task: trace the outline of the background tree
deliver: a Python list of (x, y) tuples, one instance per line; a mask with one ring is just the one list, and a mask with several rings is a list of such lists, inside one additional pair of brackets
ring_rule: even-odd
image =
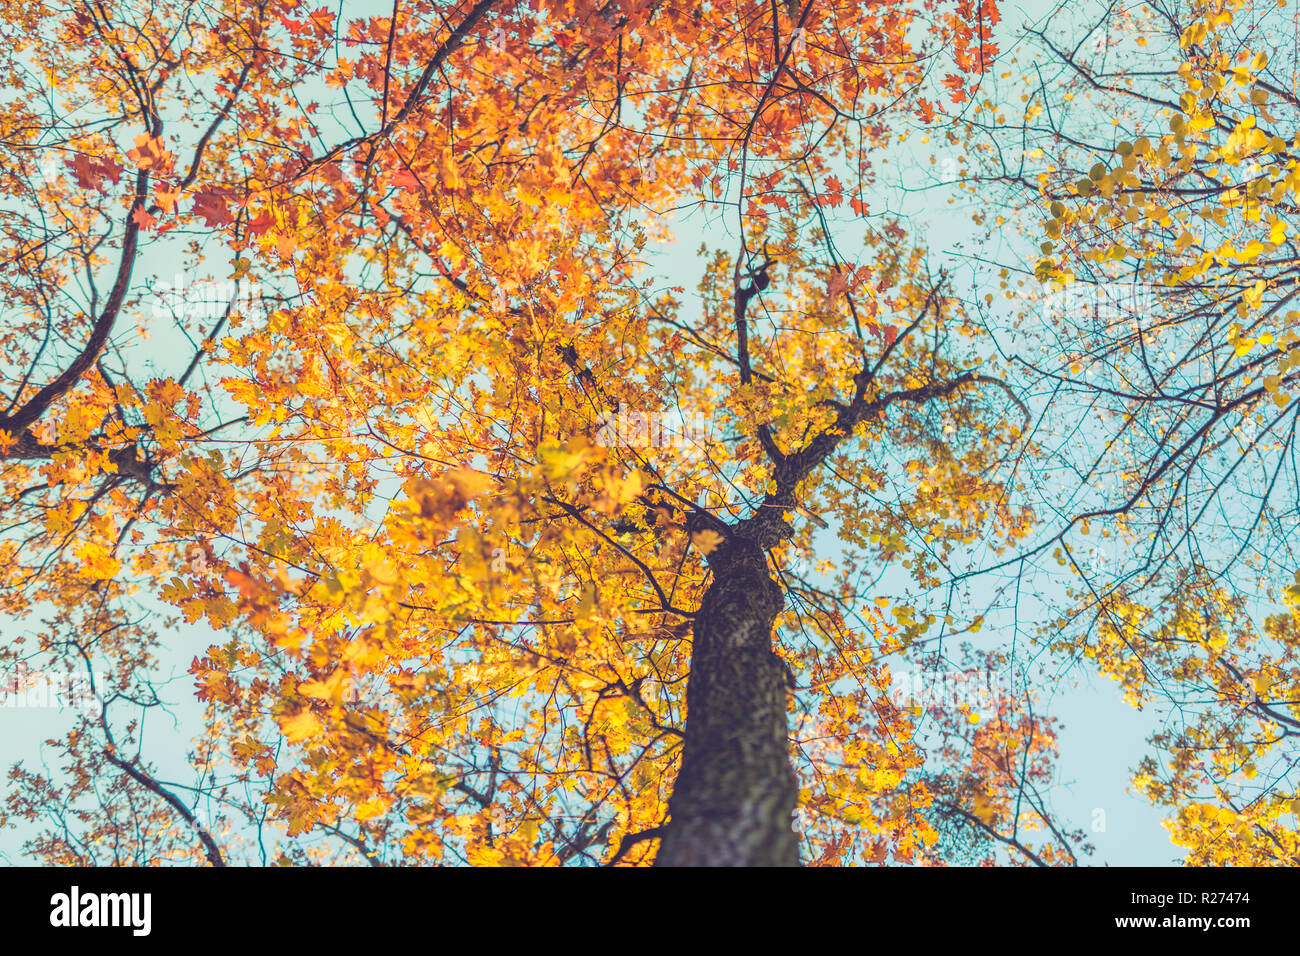
[[(1045, 793), (1056, 733), (1026, 690), (996, 690), (980, 714), (963, 695), (908, 705), (890, 698), (890, 662), (926, 659), (925, 634), (955, 643), (975, 622), (916, 611), (904, 591), (938, 587), (974, 552), (1016, 544), (1032, 518), (1011, 475), (1026, 411), (1007, 382), (985, 371), (981, 327), (899, 223), (872, 214), (871, 156), (908, 126), (938, 124), (995, 56), (993, 4), (540, 2), (412, 3), (352, 20), (290, 4), (7, 9), (13, 95), (6, 107), (6, 224), (5, 611), (42, 621), (9, 655), (75, 663), (96, 678), (102, 704), (59, 742), (60, 771), (14, 770), (6, 818), (39, 825), (28, 849), (53, 862), (208, 860), (518, 863), (623, 862), (770, 864), (994, 859), (993, 845), (1022, 863), (1070, 862), (1081, 837), (1054, 824)], [(221, 635), (190, 667), (208, 721), (192, 756), (193, 782), (164, 781), (142, 752), (141, 718), (162, 704), (153, 676), (169, 650), (154, 622), (158, 601)], [(685, 207), (724, 232), (730, 247), (700, 254), (698, 296), (687, 299), (678, 264), (666, 282), (653, 245)], [(148, 277), (177, 261), (229, 284), (217, 314), (170, 306)]]
[(1160, 1), (1065, 12), (1028, 32), (1030, 69), (1021, 76), (1024, 117), (1000, 116), (989, 100), (973, 111), (968, 129), (979, 190), (999, 183), (1009, 219), (1019, 220), (1042, 246), (1031, 269), (1003, 269), (1002, 286), (1021, 307), (1020, 323), (999, 342), (1038, 390), (1036, 436), (1054, 436), (1051, 457), (1073, 480), (1036, 507), (1041, 516), (1056, 511), (1030, 554), (1050, 555), (1077, 575), (1072, 606), (1044, 631), (1060, 653), (1094, 661), (1138, 707), (1154, 705), (1163, 716), (1153, 754), (1136, 769), (1136, 787), (1173, 812), (1168, 827), (1193, 864), (1294, 864), (1300, 857), (1295, 737), (1300, 728), (1300, 671), (1297, 667), (1297, 557), (1296, 388), (1300, 367), (1294, 227), (1300, 125), (1294, 11), (1282, 4)]

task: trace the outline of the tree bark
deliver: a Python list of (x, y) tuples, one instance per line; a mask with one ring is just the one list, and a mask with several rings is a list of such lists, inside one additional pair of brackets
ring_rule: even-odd
[(761, 541), (731, 536), (709, 559), (714, 575), (694, 621), (692, 659), (686, 698), (687, 712), (682, 760), (669, 806), (669, 818), (656, 860), (658, 866), (798, 866), (798, 843), (792, 824), (797, 801), (797, 782), (790, 762), (786, 702), (786, 666), (772, 649), (773, 626), (785, 602), (781, 587), (770, 577)]

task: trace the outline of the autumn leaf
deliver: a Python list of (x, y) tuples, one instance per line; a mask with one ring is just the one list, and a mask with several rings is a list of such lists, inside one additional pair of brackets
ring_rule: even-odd
[(77, 153), (72, 162), (65, 164), (73, 171), (77, 184), (84, 189), (102, 189), (104, 180), (114, 183), (119, 182), (122, 169), (121, 165), (110, 160), (100, 160), (83, 153)]
[[(344, 687), (347, 675), (343, 668), (338, 668), (324, 681), (306, 681), (299, 684), (298, 691), (302, 696), (327, 701), (338, 701), (342, 699)], [(302, 713), (309, 714), (309, 710)]]
[(469, 468), (457, 468), (446, 473), (443, 478), (449, 490), (457, 497), (465, 501), (469, 501), (477, 497), (492, 487), (495, 481), (490, 476)]
[(142, 229), (149, 230), (155, 228), (157, 224), (157, 219), (140, 206), (136, 206), (132, 212), (131, 218), (134, 223)]
[(233, 221), (228, 207), (227, 197), (217, 191), (205, 190), (197, 193), (194, 198), (194, 213), (202, 217), (208, 227), (215, 227), (227, 224)]
[(403, 169), (393, 176), (393, 184), (406, 189), (417, 190), (422, 189), (422, 184), (418, 177), (409, 169)]
[(291, 233), (277, 231), (272, 233), (273, 245), (280, 257), (284, 260), (291, 259), (298, 247), (298, 243), (296, 237)]
[(163, 212), (169, 214), (173, 212), (182, 194), (178, 187), (171, 187), (164, 183), (160, 183), (155, 187), (154, 200)]
[(439, 173), (445, 187), (453, 191), (460, 190), (464, 185), (453, 151), (449, 148), (444, 148), (439, 154)]
[(169, 173), (175, 157), (166, 150), (161, 137), (140, 134), (135, 137), (135, 147), (126, 154), (140, 169), (162, 175)]
[(302, 710), (291, 716), (280, 719), (279, 725), (287, 740), (292, 743), (300, 743), (318, 736), (324, 729), (320, 720), (309, 710)]
[(247, 230), (250, 235), (259, 236), (265, 233), (275, 225), (275, 220), (269, 210), (263, 209), (258, 212), (258, 214), (247, 222)]
[(705, 555), (712, 554), (725, 541), (724, 537), (717, 532), (709, 529), (692, 532), (691, 539), (692, 543)]
[(94, 580), (106, 580), (115, 577), (120, 571), (122, 566), (120, 561), (114, 557), (108, 549), (102, 545), (94, 542), (85, 542), (77, 547), (77, 555), (82, 563), (81, 572), (87, 577)]

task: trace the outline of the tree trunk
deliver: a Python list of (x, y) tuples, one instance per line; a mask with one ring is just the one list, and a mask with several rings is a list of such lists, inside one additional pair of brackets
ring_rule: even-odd
[(764, 552), (757, 542), (734, 536), (709, 557), (714, 576), (694, 620), (692, 660), (687, 691), (687, 717), (682, 758), (656, 866), (798, 866), (798, 843), (792, 824), (797, 801), (797, 782), (790, 762), (786, 705), (786, 667), (771, 647), (774, 623), (785, 602), (781, 589), (768, 573)]

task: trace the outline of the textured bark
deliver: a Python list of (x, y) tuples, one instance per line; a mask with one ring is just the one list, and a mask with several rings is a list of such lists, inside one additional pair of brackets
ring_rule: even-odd
[(786, 706), (786, 667), (772, 649), (773, 625), (784, 604), (783, 592), (769, 574), (760, 542), (734, 537), (709, 558), (714, 577), (695, 618), (692, 658), (687, 694), (687, 717), (682, 761), (669, 806), (669, 818), (655, 865), (663, 866), (798, 866), (798, 845), (791, 825), (797, 800), (797, 783), (790, 763)]

